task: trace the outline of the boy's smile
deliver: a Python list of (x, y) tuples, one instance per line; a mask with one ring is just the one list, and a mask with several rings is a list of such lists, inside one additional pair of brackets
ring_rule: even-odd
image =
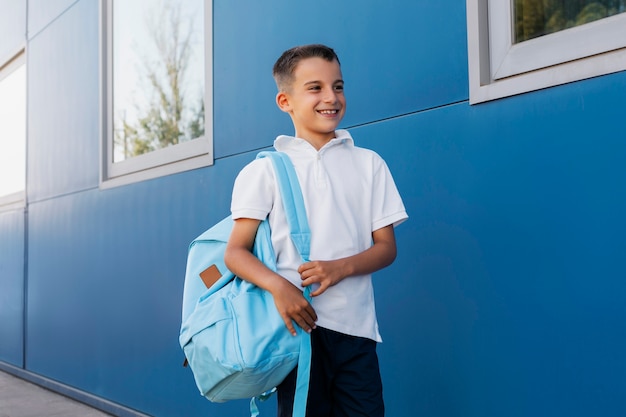
[(314, 57), (301, 60), (294, 71), (294, 80), (288, 90), (279, 92), (276, 99), (279, 107), (284, 111), (290, 114), (296, 131), (295, 135), (308, 141), (318, 150), (328, 142), (335, 137), (335, 131), (344, 116), (346, 107), (346, 101), (343, 91), (344, 84), (339, 63), (335, 61), (328, 61), (322, 58)]

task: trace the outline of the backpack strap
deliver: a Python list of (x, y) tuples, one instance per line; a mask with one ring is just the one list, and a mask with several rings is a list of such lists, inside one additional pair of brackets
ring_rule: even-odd
[(309, 262), (310, 252), (310, 244), (311, 234), (308, 223), (304, 201), (297, 176), (291, 160), (287, 154), (280, 152), (260, 152), (257, 156), (257, 158), (269, 157), (273, 164), (281, 195), (284, 208), (291, 233), (291, 238), (299, 253), (305, 262)]
[[(309, 227), (301, 189), (292, 161), (286, 153), (265, 151), (258, 154), (257, 158), (268, 157), (272, 161), (279, 187), (283, 204), (290, 230), (290, 236), (304, 262), (309, 262), (311, 233)], [(310, 334), (299, 329), (300, 341), (300, 351), (297, 369), (297, 379), (293, 410), (293, 417), (304, 417), (306, 412), (306, 406), (308, 394), (311, 359), (311, 347)], [(306, 286), (303, 293), (306, 299), (311, 303), (310, 288)]]

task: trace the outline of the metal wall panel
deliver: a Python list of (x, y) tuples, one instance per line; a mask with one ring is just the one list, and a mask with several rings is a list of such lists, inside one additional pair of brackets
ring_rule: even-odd
[(26, 0), (2, 0), (0, 3), (0, 10), (3, 10), (0, 14), (0, 46), (0, 67), (4, 65), (7, 61), (17, 54), (26, 44)]
[(0, 361), (5, 361), (17, 366), (23, 366), (24, 311), (24, 209), (20, 210), (0, 212)]
[(99, 88), (98, 1), (82, 0), (55, 20), (29, 42), (28, 52), (28, 155), (27, 174), (29, 201), (35, 201), (99, 186), (99, 117), (100, 103)]
[[(34, 37), (49, 24), (56, 19), (70, 7), (78, 2), (78, 0), (28, 0), (28, 38), (31, 39)], [(86, 2), (97, 3), (99, 0), (80, 0), (84, 3)]]

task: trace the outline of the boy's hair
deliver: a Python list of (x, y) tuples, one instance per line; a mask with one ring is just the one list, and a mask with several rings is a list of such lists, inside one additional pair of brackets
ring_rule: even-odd
[(300, 61), (304, 59), (316, 57), (322, 58), (330, 62), (335, 60), (340, 64), (338, 56), (332, 48), (321, 44), (312, 44), (308, 45), (297, 46), (286, 51), (281, 55), (274, 65), (273, 70), (273, 75), (279, 91), (286, 91), (290, 86), (294, 79), (294, 71)]

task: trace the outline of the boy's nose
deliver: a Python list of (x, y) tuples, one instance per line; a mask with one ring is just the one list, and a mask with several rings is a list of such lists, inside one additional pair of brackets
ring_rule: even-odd
[(332, 90), (328, 91), (326, 91), (326, 93), (324, 97), (324, 101), (329, 103), (333, 103), (336, 102), (337, 98), (337, 97), (336, 93)]

